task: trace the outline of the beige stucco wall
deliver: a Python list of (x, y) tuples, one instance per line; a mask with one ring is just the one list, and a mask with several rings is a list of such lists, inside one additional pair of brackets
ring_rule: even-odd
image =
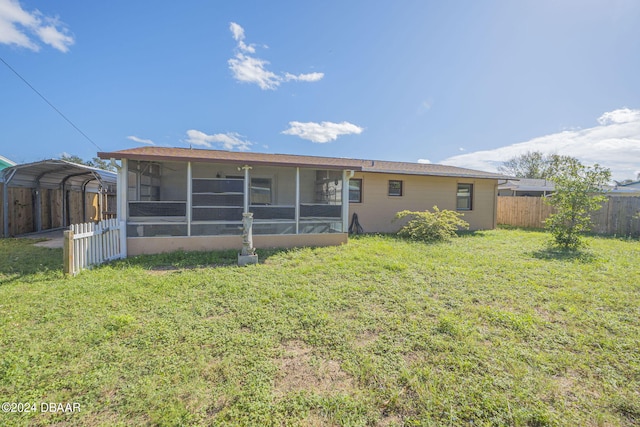
[[(240, 250), (242, 243), (241, 236), (205, 236), (175, 237), (155, 237), (127, 238), (127, 256), (133, 256), (143, 254), (152, 254), (169, 252), (181, 250), (188, 251), (205, 251), (235, 249)], [(347, 233), (332, 233), (329, 234), (270, 235), (254, 235), (253, 239), (255, 248), (268, 248), (275, 247), (279, 248), (300, 247), (310, 247), (339, 245), (347, 242)]]
[[(363, 172), (354, 174), (354, 179), (362, 179), (362, 203), (350, 203), (349, 210), (349, 223), (353, 214), (357, 212), (359, 221), (365, 232), (395, 232), (401, 227), (401, 222), (392, 222), (396, 213), (403, 210), (422, 211), (431, 210), (435, 204), (441, 209), (456, 210), (456, 195), (458, 183), (468, 183), (474, 185), (472, 211), (464, 211), (463, 219), (469, 223), (471, 230), (490, 229), (495, 228), (496, 214), (496, 190), (497, 180), (487, 179), (473, 179), (378, 173), (369, 173)], [(388, 180), (403, 180), (403, 196), (388, 196)]]

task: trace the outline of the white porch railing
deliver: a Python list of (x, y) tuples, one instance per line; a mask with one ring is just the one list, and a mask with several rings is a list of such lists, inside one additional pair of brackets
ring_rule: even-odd
[(109, 219), (94, 223), (87, 223), (71, 225), (69, 230), (64, 231), (64, 244), (63, 248), (64, 268), (64, 273), (74, 275), (83, 270), (108, 261), (125, 257), (123, 253), (123, 246), (121, 243), (121, 236), (125, 226), (125, 222), (119, 222), (118, 219)]

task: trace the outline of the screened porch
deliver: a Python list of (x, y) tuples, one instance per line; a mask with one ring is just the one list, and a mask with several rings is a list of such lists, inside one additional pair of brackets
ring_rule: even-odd
[(125, 162), (127, 181), (126, 201), (127, 237), (196, 236), (208, 236), (241, 235), (242, 213), (251, 212), (254, 218), (253, 233), (257, 235), (310, 234), (344, 233), (348, 204), (345, 200), (344, 183), (348, 178), (345, 170), (257, 165), (253, 166), (222, 163), (176, 162), (167, 161), (159, 162), (129, 160)]

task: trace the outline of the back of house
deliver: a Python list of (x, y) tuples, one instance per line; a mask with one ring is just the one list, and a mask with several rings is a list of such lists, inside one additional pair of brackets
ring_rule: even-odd
[(254, 218), (253, 232), (255, 247), (282, 247), (334, 245), (346, 242), (350, 220), (355, 212), (365, 232), (395, 232), (400, 226), (392, 221), (396, 212), (403, 210), (427, 210), (436, 205), (440, 208), (461, 211), (472, 229), (490, 229), (496, 226), (496, 199), (498, 182), (506, 177), (498, 174), (440, 165), (323, 157), (158, 147), (141, 147), (127, 150), (97, 153), (100, 158), (118, 160), (118, 218), (126, 221), (127, 255), (185, 250), (238, 249), (240, 245), (242, 213), (251, 212)]

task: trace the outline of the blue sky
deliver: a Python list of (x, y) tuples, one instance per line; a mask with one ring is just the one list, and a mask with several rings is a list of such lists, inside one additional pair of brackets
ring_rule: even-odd
[[(263, 152), (444, 163), (491, 171), (508, 158), (532, 149), (577, 156), (586, 163), (597, 162), (612, 169), (615, 179), (633, 178), (640, 170), (640, 2), (635, 0), (589, 0), (383, 1), (267, 2), (261, 1), (111, 2), (0, 0), (0, 57), (33, 86), (105, 152), (145, 145), (244, 150)], [(99, 149), (62, 118), (4, 64), (0, 63), (0, 154), (20, 163), (58, 157), (64, 152), (91, 159)]]

